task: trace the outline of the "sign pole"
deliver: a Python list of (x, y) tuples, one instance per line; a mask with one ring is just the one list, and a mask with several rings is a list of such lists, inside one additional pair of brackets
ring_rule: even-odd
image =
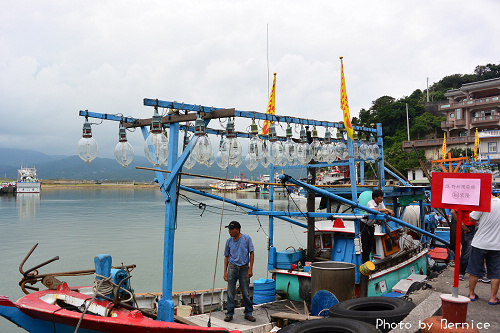
[(458, 208), (457, 212), (456, 231), (455, 253), (454, 258), (455, 262), (454, 269), (454, 282), (452, 290), (452, 296), (456, 298), (458, 297), (459, 289), (459, 272), (460, 268), (461, 246), (461, 232), (462, 214), (462, 210)]

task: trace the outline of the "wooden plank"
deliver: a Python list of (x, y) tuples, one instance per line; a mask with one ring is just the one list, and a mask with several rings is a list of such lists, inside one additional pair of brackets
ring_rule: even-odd
[[(173, 123), (187, 122), (196, 120), (197, 116), (197, 113), (191, 113), (187, 114), (175, 114), (164, 116), (161, 119), (162, 124)], [(201, 118), (205, 120), (206, 119), (212, 119), (232, 117), (234, 116), (235, 111), (234, 107), (230, 109), (221, 109), (215, 110), (210, 113), (201, 113)], [(151, 117), (146, 119), (137, 119), (132, 123), (124, 123), (124, 127), (128, 128), (135, 127), (147, 126), (151, 125)]]
[(308, 316), (300, 314), (289, 313), (285, 312), (276, 312), (276, 313), (269, 314), (271, 318), (280, 319), (286, 319), (298, 321), (303, 321), (311, 319), (320, 319), (325, 317), (313, 316)]

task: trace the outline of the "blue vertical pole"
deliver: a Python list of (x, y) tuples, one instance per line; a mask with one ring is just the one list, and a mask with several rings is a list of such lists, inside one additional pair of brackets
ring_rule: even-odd
[[(273, 216), (269, 215), (269, 247), (273, 247), (273, 240), (274, 234), (273, 236), (274, 227), (274, 223)], [(269, 188), (269, 211), (273, 211), (274, 209), (274, 185), (270, 185)], [(275, 169), (273, 164), (270, 164), (270, 169), (269, 167), (270, 173), (270, 183), (274, 183), (275, 182), (274, 175)]]
[[(163, 277), (162, 290), (162, 297), (158, 304), (158, 314), (157, 319), (163, 321), (174, 322), (174, 303), (172, 299), (173, 271), (173, 261), (174, 245), (175, 227), (176, 205), (177, 173), (172, 173), (167, 177), (176, 177), (172, 179), (168, 179), (169, 187), (167, 188), (162, 187), (162, 191), (167, 197), (166, 201), (165, 214), (164, 249)], [(170, 123), (170, 150), (167, 170), (172, 171), (178, 159), (178, 143), (179, 123)]]
[(378, 159), (380, 174), (380, 189), (382, 189), (385, 185), (385, 169), (384, 161), (385, 159), (383, 146), (382, 129), (382, 124), (378, 123), (377, 126), (377, 134), (376, 132), (377, 138), (377, 143), (379, 147), (380, 152), (379, 161)]
[(355, 161), (354, 157), (353, 142), (347, 134), (347, 141), (349, 165), (350, 174), (351, 190), (352, 199), (353, 201), (357, 201), (357, 191), (356, 172)]
[[(268, 228), (269, 235), (268, 238), (268, 270), (274, 270), (276, 262), (275, 258), (276, 254), (276, 250), (273, 245), (274, 229), (274, 217), (270, 215), (269, 217)], [(274, 185), (269, 185), (269, 211), (274, 211)], [(274, 176), (275, 169), (273, 164), (271, 162), (269, 169), (270, 174), (269, 178), (269, 182), (272, 183), (275, 181)]]

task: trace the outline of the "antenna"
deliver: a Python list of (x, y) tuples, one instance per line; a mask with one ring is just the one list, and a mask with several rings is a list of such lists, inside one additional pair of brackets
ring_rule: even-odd
[(268, 87), (268, 91), (267, 95), (269, 96), (270, 93), (269, 88), (269, 45), (268, 30), (269, 32), (268, 26), (268, 22), (266, 25), (266, 48), (267, 66), (267, 75), (268, 81), (267, 79)]

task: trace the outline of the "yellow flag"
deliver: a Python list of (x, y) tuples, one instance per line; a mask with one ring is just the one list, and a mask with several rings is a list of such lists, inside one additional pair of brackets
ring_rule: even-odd
[(477, 162), (477, 151), (479, 144), (478, 129), (476, 128), (475, 140), (474, 147), (474, 161)]
[(444, 137), (442, 149), (442, 154), (444, 160), (446, 157), (446, 133), (444, 133)]
[[(270, 114), (274, 115), (275, 113), (275, 93), (276, 77), (276, 73), (274, 73), (274, 78), (269, 100), (266, 111), (266, 114)], [(271, 123), (274, 124), (274, 121), (265, 120), (263, 126), (262, 130), (262, 134), (267, 135), (269, 132), (269, 130)]]
[(347, 132), (350, 139), (353, 140), (353, 128), (350, 120), (350, 116), (347, 96), (346, 92), (346, 88), (343, 67), (343, 57), (340, 57), (341, 63), (341, 108), (343, 111), (344, 126)]

